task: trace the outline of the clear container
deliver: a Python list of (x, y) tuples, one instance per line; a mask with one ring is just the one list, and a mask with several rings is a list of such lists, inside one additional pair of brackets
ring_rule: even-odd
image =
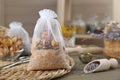
[(65, 44), (66, 47), (74, 47), (75, 45), (75, 41), (76, 31), (76, 27), (74, 26), (66, 25), (62, 25), (62, 32)]

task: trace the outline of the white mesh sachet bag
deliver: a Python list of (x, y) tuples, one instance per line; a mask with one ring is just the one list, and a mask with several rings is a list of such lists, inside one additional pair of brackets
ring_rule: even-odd
[(21, 38), (23, 42), (23, 46), (25, 53), (23, 54), (27, 55), (25, 54), (29, 55), (31, 52), (31, 45), (29, 35), (27, 31), (22, 27), (22, 23), (18, 22), (14, 22), (16, 21), (12, 22), (9, 24), (9, 26), (10, 28), (7, 33), (8, 36), (13, 37), (15, 36)]
[(51, 10), (47, 9), (46, 9), (39, 11), (40, 17), (37, 22), (35, 26), (32, 42), (32, 47), (31, 52), (32, 54), (30, 59), (30, 63), (28, 65), (28, 70), (45, 70), (58, 69), (65, 68), (63, 69), (68, 69), (69, 67), (69, 65), (66, 59), (67, 55), (64, 48), (65, 46), (61, 31), (59, 22), (55, 19), (57, 16), (55, 12)]

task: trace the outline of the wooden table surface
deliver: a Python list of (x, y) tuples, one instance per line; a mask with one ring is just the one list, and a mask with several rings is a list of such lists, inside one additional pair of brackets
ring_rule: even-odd
[[(76, 63), (74, 67), (70, 73), (63, 76), (59, 78), (55, 79), (52, 80), (120, 80), (120, 60), (119, 63), (119, 67), (115, 69), (111, 69), (106, 71), (93, 73), (87, 74), (86, 75), (83, 71), (83, 69), (86, 64), (83, 64), (79, 59), (78, 54), (72, 54), (69, 56), (73, 57), (73, 58), (75, 62)], [(97, 59), (95, 58), (100, 59), (105, 58), (103, 55), (99, 54), (95, 55), (94, 55), (93, 59)]]

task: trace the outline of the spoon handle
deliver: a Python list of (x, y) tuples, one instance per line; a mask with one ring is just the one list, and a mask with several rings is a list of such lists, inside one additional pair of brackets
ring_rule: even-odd
[(6, 69), (14, 66), (17, 65), (24, 63), (26, 63), (30, 61), (29, 59), (25, 60), (21, 60), (13, 63), (8, 64), (4, 66), (0, 67), (0, 71), (2, 69)]

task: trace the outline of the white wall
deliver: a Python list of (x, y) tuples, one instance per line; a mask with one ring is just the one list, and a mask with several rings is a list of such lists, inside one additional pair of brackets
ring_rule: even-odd
[(4, 0), (0, 0), (0, 25), (4, 26), (5, 22), (4, 24)]
[[(56, 11), (57, 4), (57, 0), (4, 0), (5, 2), (5, 21), (4, 21), (6, 26), (8, 27), (8, 24), (12, 21), (19, 21), (23, 23), (23, 25), (31, 35), (32, 37), (33, 30), (36, 22), (39, 17), (38, 11), (42, 9), (47, 8), (52, 9)], [(100, 17), (99, 19), (101, 19), (104, 15), (106, 13), (110, 15), (111, 16), (113, 15), (112, 8), (113, 4), (112, 6), (112, 0), (72, 0), (73, 4), (72, 2), (72, 17), (73, 19), (76, 15), (81, 14), (83, 14), (84, 18), (84, 19), (88, 19), (90, 15), (94, 14), (92, 13), (96, 13), (101, 16)], [(0, 6), (2, 4), (4, 4), (0, 2)], [(2, 20), (4, 20), (0, 18), (0, 22)]]
[(113, 4), (113, 12), (114, 20), (119, 21), (120, 23), (120, 0), (112, 0), (114, 1)]
[(114, 0), (73, 0), (72, 11), (72, 18), (73, 18), (77, 15), (82, 14), (84, 19), (86, 20), (91, 16), (94, 14), (97, 14), (99, 16), (99, 20), (101, 20), (105, 15), (106, 14), (110, 15), (112, 18), (113, 13), (112, 12), (113, 8), (112, 10), (113, 6), (113, 5), (112, 1)]
[(7, 27), (9, 23), (13, 21), (19, 21), (23, 23), (23, 25), (26, 29), (31, 35), (32, 37), (34, 27), (36, 22), (39, 17), (38, 11), (45, 8), (49, 8), (55, 10), (56, 10), (56, 3), (55, 5), (56, 0), (5, 0), (5, 23)]

